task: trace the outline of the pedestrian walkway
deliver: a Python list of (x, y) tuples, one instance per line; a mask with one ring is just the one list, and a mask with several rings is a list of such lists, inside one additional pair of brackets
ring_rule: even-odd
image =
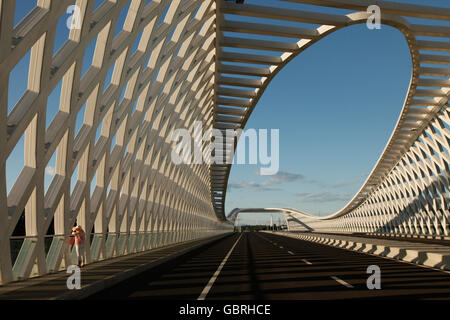
[(0, 300), (50, 300), (81, 299), (107, 288), (147, 270), (158, 266), (170, 260), (184, 255), (194, 250), (223, 238), (231, 233), (226, 233), (220, 235), (167, 246), (139, 253), (101, 261), (87, 265), (81, 269), (81, 289), (68, 290), (67, 285), (67, 280), (71, 275), (64, 271), (43, 276), (15, 282), (0, 286)]
[(450, 246), (450, 237), (446, 236), (434, 236), (416, 235), (402, 234), (380, 233), (359, 233), (339, 232), (341, 233), (335, 232), (321, 232), (321, 234), (334, 235), (346, 235), (359, 237), (366, 238), (385, 239), (390, 240), (405, 241), (422, 243), (443, 245)]
[(281, 235), (341, 248), (394, 259), (443, 270), (450, 270), (450, 248), (445, 241), (440, 244), (433, 242), (416, 242), (419, 240), (409, 241), (405, 239), (399, 240), (349, 235), (345, 235), (310, 232), (292, 232), (280, 231), (275, 233)]

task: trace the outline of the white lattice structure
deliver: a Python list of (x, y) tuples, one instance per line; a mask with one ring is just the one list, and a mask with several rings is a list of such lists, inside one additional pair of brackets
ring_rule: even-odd
[[(86, 248), (89, 262), (152, 248), (160, 245), (225, 231), (231, 227), (218, 219), (211, 202), (209, 166), (205, 165), (174, 165), (170, 157), (172, 128), (191, 128), (194, 120), (202, 120), (206, 129), (213, 124), (215, 56), (215, 4), (213, 0), (169, 1), (122, 0), (105, 2), (94, 11), (94, 0), (39, 0), (36, 7), (13, 29), (14, 12), (20, 1), (2, 0), (1, 5), (1, 43), (0, 54), (2, 91), (0, 173), (0, 280), (4, 282), (60, 269), (73, 262), (66, 239), (75, 220), (84, 227), (92, 241)], [(15, 65), (31, 49), (27, 91), (8, 115), (6, 108), (8, 97), (8, 76)], [(25, 166), (10, 192), (6, 193), (5, 162), (22, 135), (25, 135)], [(73, 28), (64, 46), (53, 56), (56, 27), (59, 18), (66, 15), (67, 7), (75, 3), (79, 7), (80, 29)], [(13, 266), (10, 251), (10, 236), (24, 211), (27, 237)], [(46, 130), (47, 97), (62, 79), (59, 111)], [(56, 152), (56, 174), (48, 190), (44, 192), (44, 168)], [(81, 78), (82, 63), (87, 46), (95, 40), (95, 51), (89, 71)], [(114, 38), (118, 16), (127, 4), (129, 8), (122, 31)], [(76, 135), (74, 129), (77, 116), (85, 103), (84, 124)], [(53, 219), (55, 234), (49, 249), (44, 237)], [(107, 71), (113, 66), (114, 70), (110, 85), (103, 93)], [(71, 177), (77, 180), (74, 190), (70, 193)], [(138, 50), (133, 54), (132, 47), (138, 38)], [(100, 125), (101, 135), (96, 142), (95, 135)], [(91, 190), (91, 180), (95, 178), (95, 189)], [(121, 102), (121, 92), (126, 89)]]
[[(360, 0), (290, 0), (309, 5), (310, 11), (210, 0), (106, 0), (94, 10), (96, 0), (37, 0), (37, 5), (18, 25), (14, 25), (15, 12), (20, 0), (0, 0), (0, 77), (1, 81), (0, 154), (0, 282), (4, 282), (58, 270), (73, 262), (66, 240), (68, 232), (75, 221), (83, 226), (92, 240), (86, 248), (89, 262), (148, 249), (176, 241), (182, 241), (229, 230), (230, 224), (224, 223), (226, 189), (230, 165), (175, 165), (170, 158), (173, 144), (171, 137), (174, 128), (187, 128), (193, 133), (195, 120), (201, 120), (205, 130), (213, 127), (221, 130), (243, 128), (261, 96), (273, 77), (296, 56), (324, 37), (347, 26), (365, 22), (370, 15), (365, 11), (372, 1)], [(320, 219), (310, 216), (315, 229), (406, 232), (448, 234), (448, 210), (449, 116), (447, 104), (450, 87), (450, 42), (442, 39), (450, 37), (450, 28), (409, 22), (412, 17), (433, 21), (450, 20), (450, 10), (377, 1), (382, 11), (382, 23), (398, 28), (406, 36), (413, 62), (411, 84), (402, 112), (388, 145), (362, 188), (348, 204), (334, 215)], [(11, 111), (7, 110), (9, 81), (12, 70), (29, 51), (30, 55), (27, 90)], [(53, 55), (57, 22), (74, 2), (78, 7), (79, 28), (72, 29), (66, 43)], [(7, 161), (22, 136), (25, 140), (24, 167), (9, 193), (6, 179)], [(11, 258), (11, 235), (24, 213), (26, 237), (16, 258)], [(62, 80), (59, 110), (47, 129), (48, 97)], [(46, 192), (44, 185), (45, 167), (56, 153), (56, 174)], [(95, 50), (89, 70), (82, 76), (84, 54), (93, 40)], [(271, 23), (238, 22), (229, 16), (251, 16)], [(129, 4), (123, 29), (114, 37), (119, 15)], [(237, 142), (216, 140), (216, 152)], [(344, 9), (338, 14), (321, 13), (323, 6)], [(76, 133), (76, 118), (84, 111), (83, 127)], [(279, 52), (279, 56), (255, 54), (253, 50)], [(103, 90), (109, 68), (113, 68), (111, 83)], [(283, 21), (303, 23), (303, 27), (284, 26)], [(227, 48), (244, 48), (248, 53), (231, 53)], [(49, 243), (46, 233), (51, 224), (55, 227)], [(137, 51), (133, 52), (133, 44), (138, 40)], [(288, 39), (273, 41), (272, 36)], [(71, 193), (71, 185), (75, 179), (77, 183)], [(255, 34), (268, 39), (254, 39)]]

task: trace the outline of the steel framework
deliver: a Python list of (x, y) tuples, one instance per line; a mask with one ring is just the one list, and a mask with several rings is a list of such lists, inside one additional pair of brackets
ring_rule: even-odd
[[(194, 121), (201, 120), (205, 129), (215, 128), (219, 130), (244, 128), (259, 99), (275, 75), (295, 57), (319, 40), (344, 27), (366, 22), (370, 15), (366, 10), (372, 3), (366, 0), (290, 0), (309, 5), (308, 11), (211, 0), (104, 0), (97, 8), (94, 0), (37, 0), (35, 8), (18, 24), (14, 25), (15, 11), (20, 2), (15, 0), (0, 0), (0, 104), (0, 261), (0, 283), (63, 269), (73, 262), (73, 254), (67, 244), (67, 235), (75, 221), (84, 226), (89, 238), (87, 253), (89, 262), (149, 249), (165, 244), (229, 230), (232, 226), (225, 222), (224, 205), (230, 165), (208, 164), (175, 165), (171, 160), (173, 128), (186, 128), (194, 135)], [(411, 83), (398, 123), (383, 153), (362, 188), (345, 207), (329, 217), (311, 219), (329, 229), (340, 230), (405, 232), (449, 235), (448, 218), (449, 112), (447, 106), (450, 84), (450, 41), (450, 27), (427, 23), (450, 20), (450, 9), (376, 1), (382, 12), (382, 23), (395, 27), (403, 33), (408, 43), (413, 63)], [(12, 109), (8, 111), (10, 74), (28, 52), (30, 57), (26, 91)], [(72, 28), (66, 43), (53, 54), (58, 22), (71, 4), (76, 4), (79, 27)], [(7, 161), (22, 137), (25, 141), (23, 170), (8, 193), (6, 179)], [(25, 220), (26, 236), (19, 242), (20, 251), (12, 257), (13, 248), (11, 236), (22, 216)], [(58, 111), (47, 128), (48, 97), (61, 84)], [(56, 173), (46, 192), (44, 185), (45, 167), (56, 154)], [(93, 42), (95, 46), (92, 61), (86, 73), (82, 74), (84, 55)], [(236, 141), (216, 141), (216, 152), (236, 145)], [(119, 16), (124, 9), (126, 14), (125, 24), (115, 37)], [(240, 16), (261, 18), (259, 23), (239, 21)], [(338, 8), (342, 14), (322, 13), (324, 7)], [(284, 21), (303, 23), (303, 27), (285, 26)], [(78, 115), (84, 116), (82, 126), (77, 132), (76, 125)], [(249, 52), (236, 54), (226, 48), (242, 48)], [(265, 50), (279, 53), (264, 55), (258, 53)], [(46, 236), (51, 224), (55, 234)], [(270, 37), (285, 38), (289, 41), (274, 40)], [(412, 23), (418, 19), (423, 19), (423, 24)], [(113, 73), (109, 82), (108, 73), (111, 68)]]
[[(137, 0), (105, 1), (94, 11), (94, 0), (38, 0), (34, 9), (17, 25), (12, 25), (16, 7), (21, 5), (20, 1), (2, 0), (1, 5), (0, 57), (1, 91), (0, 143), (3, 147), (0, 154), (0, 282), (5, 282), (59, 270), (75, 261), (67, 243), (67, 236), (75, 221), (85, 228), (89, 242), (86, 249), (88, 262), (149, 249), (161, 245), (226, 231), (233, 226), (218, 219), (211, 202), (209, 165), (174, 165), (170, 157), (172, 148), (171, 133), (174, 127), (192, 129), (195, 120), (202, 120), (206, 128), (212, 127), (214, 102), (215, 4), (213, 0), (169, 1), (151, 1)], [(28, 51), (30, 52), (28, 89), (11, 111), (7, 112), (9, 73)], [(21, 136), (25, 137), (24, 167), (8, 195), (6, 185), (6, 162)], [(67, 19), (66, 9), (73, 4), (78, 5), (77, 19), (80, 26), (72, 28), (65, 44), (53, 55), (58, 19)], [(46, 129), (47, 98), (61, 81), (59, 111)], [(48, 189), (44, 192), (44, 171), (53, 154), (56, 154), (56, 173)], [(26, 238), (12, 242), (10, 237), (23, 214), (26, 226)], [(89, 70), (82, 76), (81, 72), (85, 51), (94, 40), (95, 49)], [(120, 32), (114, 36), (118, 19), (123, 9), (127, 17)], [(84, 120), (80, 131), (75, 130), (77, 115), (84, 112)], [(20, 251), (11, 259), (12, 246), (20, 246)], [(111, 67), (113, 71), (110, 83), (106, 83), (107, 73)], [(53, 222), (54, 234), (47, 237), (47, 231)], [(77, 182), (71, 193), (71, 179)], [(137, 50), (133, 53), (133, 44), (138, 41)], [(91, 188), (93, 178), (96, 184)]]

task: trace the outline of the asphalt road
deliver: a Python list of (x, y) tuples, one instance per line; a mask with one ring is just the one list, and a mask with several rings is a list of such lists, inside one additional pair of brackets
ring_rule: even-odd
[[(353, 299), (450, 299), (450, 273), (328, 246), (267, 233), (245, 232), (235, 234), (157, 269), (151, 270), (90, 297), (90, 299), (113, 299), (150, 300), (155, 299), (222, 300), (246, 300)], [(367, 273), (367, 268), (372, 265), (379, 266), (381, 273), (381, 289), (368, 290), (367, 279), (372, 275)]]

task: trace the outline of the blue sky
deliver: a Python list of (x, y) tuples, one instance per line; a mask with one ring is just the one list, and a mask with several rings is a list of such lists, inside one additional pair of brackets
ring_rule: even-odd
[[(329, 214), (341, 208), (361, 186), (383, 149), (395, 125), (406, 95), (411, 74), (411, 61), (406, 42), (400, 32), (385, 25), (381, 30), (369, 30), (363, 24), (338, 31), (310, 48), (296, 58), (276, 76), (264, 94), (247, 124), (247, 128), (280, 129), (280, 170), (277, 176), (263, 177), (254, 173), (260, 168), (256, 165), (234, 165), (229, 180), (230, 184), (226, 201), (227, 213), (236, 207), (293, 207), (320, 215)], [(26, 80), (30, 55), (28, 53), (10, 75), (9, 87), (8, 114), (26, 90)], [(7, 189), (11, 189), (23, 166), (23, 137), (7, 160)], [(63, 14), (58, 22), (54, 54), (68, 39), (69, 31), (66, 25), (69, 14)], [(36, 0), (16, 0), (15, 26), (36, 6)], [(274, 0), (246, 0), (247, 3), (311, 10), (315, 7)], [(60, 83), (48, 99), (47, 127), (58, 111)], [(396, 2), (450, 7), (450, 2), (439, 0), (400, 0)], [(82, 74), (86, 72), (91, 64), (95, 41), (88, 48), (85, 54)], [(53, 176), (56, 157), (52, 156), (46, 170), (45, 185), (49, 185)], [(268, 221), (270, 215), (250, 215), (247, 221)], [(128, 5), (119, 18), (116, 34), (121, 30)], [(319, 8), (323, 12), (345, 14), (345, 10)], [(77, 119), (77, 130), (81, 127), (83, 120), (83, 109)], [(429, 24), (428, 20), (409, 18), (411, 22)], [(95, 0), (96, 9), (105, 0)], [(440, 24), (450, 26), (450, 22), (441, 20)], [(107, 80), (109, 84), (112, 71), (111, 67)]]
[(411, 61), (407, 45), (399, 31), (384, 26), (378, 31), (369, 31), (364, 24), (341, 30), (319, 42), (297, 57), (277, 75), (264, 93), (245, 128), (275, 128), (280, 130), (280, 170), (275, 177), (256, 175), (258, 165), (234, 165), (229, 179), (230, 185), (227, 195), (226, 210), (230, 211), (235, 207), (293, 207), (316, 214), (328, 214), (342, 207), (361, 186), (383, 149), (395, 125), (406, 95), (411, 75)]
[[(406, 96), (411, 75), (411, 58), (404, 36), (396, 29), (383, 25), (381, 30), (370, 30), (364, 25), (357, 25), (340, 30), (316, 44), (290, 62), (275, 78), (264, 93), (245, 128), (280, 129), (280, 172), (272, 177), (257, 175), (258, 165), (233, 165), (230, 176), (225, 208), (227, 212), (237, 207), (292, 207), (322, 216), (330, 214), (342, 208), (360, 188), (378, 159), (395, 126)], [(257, 223), (270, 220), (270, 214), (241, 213), (241, 223)], [(450, 7), (450, 1), (396, 1), (399, 2)], [(410, 19), (413, 23), (430, 24), (426, 19)], [(282, 3), (285, 8), (301, 7), (286, 3)], [(330, 13), (340, 12), (335, 9), (326, 9)], [(266, 4), (281, 3), (272, 1), (262, 1)], [(447, 21), (441, 21), (440, 25), (450, 25)], [(255, 3), (259, 1), (245, 1)]]

